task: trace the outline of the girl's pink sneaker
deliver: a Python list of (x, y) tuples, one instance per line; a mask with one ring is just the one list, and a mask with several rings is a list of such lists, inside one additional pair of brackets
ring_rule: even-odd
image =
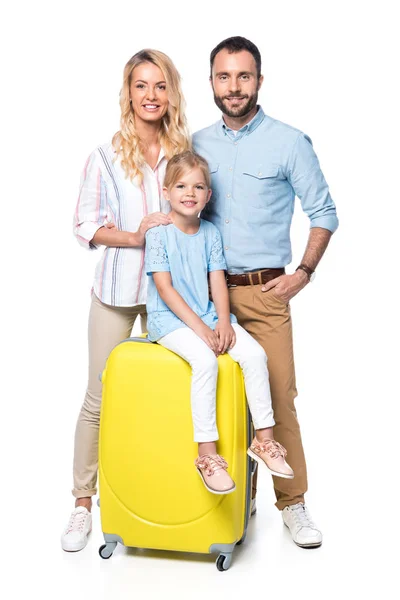
[(272, 439), (264, 439), (261, 443), (255, 437), (247, 452), (250, 457), (257, 461), (259, 465), (265, 466), (272, 475), (289, 479), (294, 479), (294, 472), (285, 460), (287, 453), (286, 449), (279, 443)]
[(204, 484), (208, 491), (214, 494), (229, 494), (235, 490), (235, 483), (229, 475), (227, 471), (228, 465), (224, 458), (219, 455), (206, 454), (198, 457), (195, 462), (195, 465)]

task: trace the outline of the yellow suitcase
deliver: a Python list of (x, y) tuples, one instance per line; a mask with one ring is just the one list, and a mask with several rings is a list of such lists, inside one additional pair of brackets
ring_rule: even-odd
[(102, 558), (110, 558), (118, 542), (129, 547), (201, 553), (219, 553), (216, 563), (219, 571), (228, 570), (235, 545), (244, 541), (250, 509), (250, 495), (251, 461), (246, 453), (250, 440), (250, 424), (241, 369), (227, 354), (220, 357), (217, 393), (217, 422), (220, 438), (217, 451), (228, 460), (230, 473), (236, 484), (236, 490), (228, 495), (214, 495), (206, 490), (194, 465), (198, 446), (194, 443), (190, 401), (191, 369), (185, 361), (166, 349), (143, 338), (130, 338), (113, 348), (102, 375), (103, 393), (100, 428), (99, 467), (100, 502), (101, 521), (105, 542), (98, 550)]

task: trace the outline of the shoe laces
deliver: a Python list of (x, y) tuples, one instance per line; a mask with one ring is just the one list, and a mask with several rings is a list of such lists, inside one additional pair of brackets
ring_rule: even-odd
[(286, 458), (287, 452), (285, 448), (275, 440), (271, 439), (264, 439), (261, 443), (256, 440), (256, 442), (260, 450), (269, 454), (273, 459), (280, 457)]
[(305, 505), (300, 503), (288, 507), (294, 517), (297, 525), (301, 527), (307, 527), (315, 529), (315, 525), (312, 520)]
[(195, 466), (201, 469), (205, 470), (206, 475), (211, 476), (219, 469), (227, 469), (228, 465), (224, 458), (219, 455), (206, 454), (198, 457), (195, 462)]
[(86, 521), (87, 515), (86, 513), (81, 511), (77, 512), (74, 511), (71, 515), (66, 531), (67, 534), (73, 532), (82, 532)]

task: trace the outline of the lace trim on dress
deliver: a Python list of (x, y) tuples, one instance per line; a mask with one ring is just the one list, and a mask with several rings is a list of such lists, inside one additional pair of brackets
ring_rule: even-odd
[(156, 232), (151, 236), (150, 249), (152, 258), (152, 262), (159, 265), (162, 264), (169, 264), (168, 257), (160, 232)]
[(220, 264), (223, 259), (223, 252), (221, 238), (219, 235), (217, 235), (212, 245), (210, 253), (209, 262), (211, 264), (215, 263)]

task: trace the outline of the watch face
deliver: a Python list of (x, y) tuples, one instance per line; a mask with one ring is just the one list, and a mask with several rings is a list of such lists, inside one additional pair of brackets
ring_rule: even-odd
[(316, 274), (317, 273), (313, 272), (310, 277), (310, 282), (312, 282), (315, 278)]

